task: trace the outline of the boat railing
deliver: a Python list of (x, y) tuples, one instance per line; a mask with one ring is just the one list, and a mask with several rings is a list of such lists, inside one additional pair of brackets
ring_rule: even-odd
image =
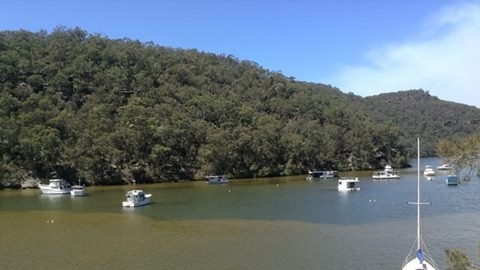
[[(428, 261), (429, 265), (430, 263), (434, 269), (439, 269), (432, 256), (431, 256), (427, 246), (423, 240), (421, 236), (420, 238), (420, 242), (421, 242), (420, 246), (422, 251), (421, 251), (423, 259), (424, 260)], [(409, 252), (404, 261), (402, 268), (409, 262), (414, 258), (418, 258), (417, 241), (418, 240), (415, 240)]]

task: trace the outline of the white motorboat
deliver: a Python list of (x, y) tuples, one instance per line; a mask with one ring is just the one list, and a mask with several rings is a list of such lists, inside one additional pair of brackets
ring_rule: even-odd
[(357, 191), (361, 189), (355, 185), (360, 182), (358, 179), (359, 178), (340, 178), (338, 181), (338, 191)]
[(142, 190), (131, 190), (126, 193), (126, 201), (122, 202), (123, 207), (134, 207), (146, 205), (150, 203), (151, 201), (151, 194), (147, 194)]
[(71, 188), (70, 194), (73, 196), (84, 196), (88, 193), (86, 193), (86, 189), (84, 185), (73, 185)]
[[(417, 237), (414, 245), (405, 259), (404, 264), (403, 262), (402, 270), (434, 270), (438, 269), (438, 267), (430, 255), (426, 246), (421, 237), (421, 233), (420, 231), (421, 227), (420, 216), (420, 205), (429, 204), (420, 202), (420, 147), (420, 143), (418, 138), (417, 141), (417, 152), (418, 157), (417, 166), (417, 202), (409, 202), (409, 204), (415, 204), (417, 207)], [(415, 248), (416, 243), (416, 250)]]
[(453, 168), (451, 165), (447, 164), (442, 164), (442, 165), (437, 167), (438, 170), (452, 170)]
[(428, 165), (426, 165), (425, 168), (424, 172), (424, 176), (428, 177), (429, 176), (435, 176), (435, 171), (432, 166)]
[(206, 177), (207, 180), (206, 181), (207, 184), (215, 185), (216, 184), (225, 184), (229, 183), (229, 181), (225, 176), (221, 175), (211, 175)]
[(331, 170), (329, 171), (324, 171), (318, 170), (310, 171), (309, 169), (308, 174), (309, 175), (305, 178), (309, 181), (323, 180), (330, 179), (336, 177), (337, 177), (338, 173), (339, 172)]
[(51, 195), (61, 195), (70, 194), (71, 189), (70, 186), (65, 180), (61, 179), (50, 179), (48, 185), (40, 184), (39, 187), (40, 188), (42, 193), (44, 194)]
[(386, 165), (384, 171), (377, 171), (373, 173), (372, 178), (375, 179), (397, 179), (401, 177), (398, 174), (390, 165)]
[(401, 177), (395, 172), (387, 172), (381, 171), (379, 172), (374, 172), (372, 176), (373, 179), (397, 179)]

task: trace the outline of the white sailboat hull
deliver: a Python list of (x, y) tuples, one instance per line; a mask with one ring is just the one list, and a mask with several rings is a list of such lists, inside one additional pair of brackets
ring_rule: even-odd
[(406, 263), (402, 268), (402, 270), (420, 270), (418, 269), (425, 270), (436, 270), (436, 268), (432, 266), (433, 265), (429, 262), (425, 260), (424, 260), (422, 264), (419, 259), (415, 257)]

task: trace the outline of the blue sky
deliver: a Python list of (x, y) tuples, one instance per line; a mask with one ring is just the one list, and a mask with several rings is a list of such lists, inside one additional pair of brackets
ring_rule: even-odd
[(203, 1), (171, 0), (165, 1), (139, 0), (95, 1), (91, 0), (75, 1), (46, 0), (42, 1), (24, 0), (0, 0), (0, 30), (14, 30), (23, 29), (33, 31), (45, 30), (49, 31), (58, 26), (79, 27), (91, 33), (99, 33), (112, 38), (128, 38), (175, 48), (193, 48), (203, 51), (234, 56), (242, 60), (250, 60), (269, 70), (279, 71), (298, 80), (323, 83), (338, 87), (343, 91), (365, 96), (394, 91), (423, 88), (439, 98), (480, 107), (480, 31), (480, 1), (418, 0), (391, 1), (385, 0), (326, 0), (322, 1), (254, 0), (233, 1), (207, 0)]

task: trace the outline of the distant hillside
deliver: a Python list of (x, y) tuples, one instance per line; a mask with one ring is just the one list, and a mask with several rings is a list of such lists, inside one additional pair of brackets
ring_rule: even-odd
[(457, 103), (440, 100), (436, 97), (430, 95), (428, 91), (420, 90), (409, 90), (383, 94), (367, 97), (362, 101), (363, 107), (375, 121), (383, 123), (390, 123), (397, 126), (401, 129), (402, 144), (408, 146), (411, 152), (415, 152), (415, 137), (421, 137), (422, 141), (422, 154), (426, 156), (431, 156), (436, 155), (436, 144), (440, 138), (464, 137), (469, 134), (480, 133), (480, 110), (475, 107)]
[[(379, 168), (389, 163), (397, 167), (405, 166), (410, 158), (407, 150), (418, 133), (428, 136), (431, 150), (439, 137), (478, 131), (478, 119), (471, 115), (479, 112), (469, 107), (440, 101), (425, 95), (423, 91), (383, 95), (364, 99), (327, 85), (298, 82), (277, 72), (266, 70), (254, 62), (192, 50), (174, 49), (127, 39), (113, 40), (78, 29), (57, 28), (52, 32), (0, 31), (0, 184), (33, 177), (43, 179), (57, 177), (97, 184), (107, 184), (169, 181), (197, 178), (210, 174), (226, 174), (231, 177), (257, 177), (302, 174), (313, 168), (340, 170)], [(421, 95), (424, 101), (410, 96), (414, 93)], [(464, 126), (470, 120), (471, 127)]]

